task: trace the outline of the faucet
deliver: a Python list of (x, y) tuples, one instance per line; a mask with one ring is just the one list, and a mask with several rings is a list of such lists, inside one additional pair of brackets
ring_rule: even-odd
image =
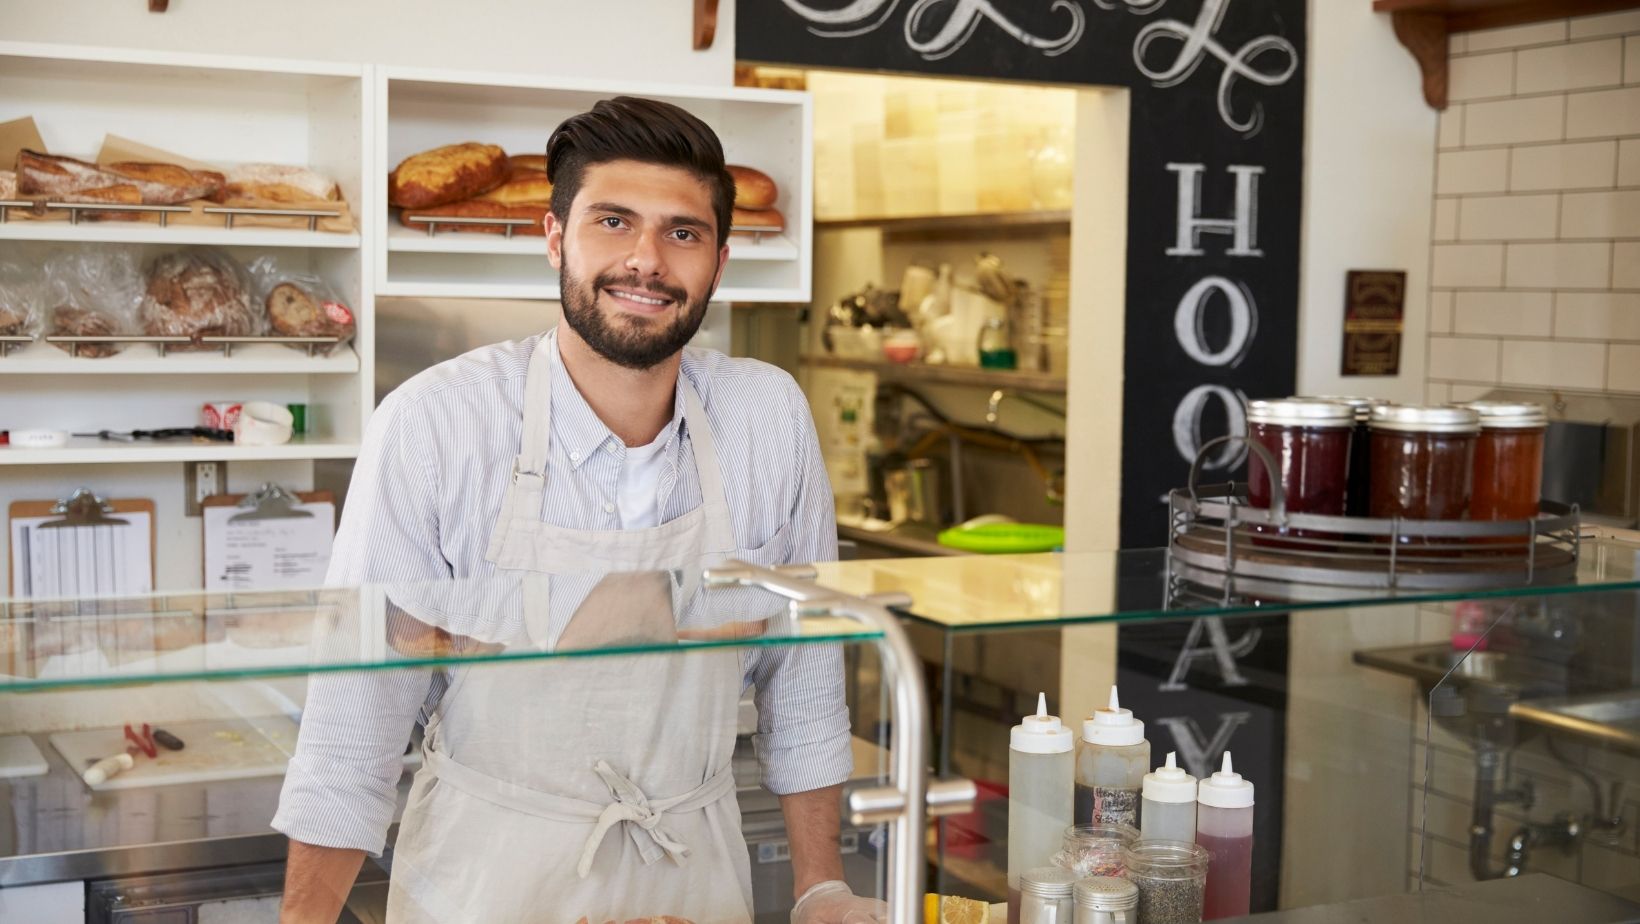
[(992, 392), (989, 398), (985, 417), (987, 424), (994, 426), (998, 423), (998, 414), (1001, 403), (1007, 398), (1011, 398), (1063, 419), (1067, 417), (1064, 409), (1034, 396), (1008, 388), (998, 388)]

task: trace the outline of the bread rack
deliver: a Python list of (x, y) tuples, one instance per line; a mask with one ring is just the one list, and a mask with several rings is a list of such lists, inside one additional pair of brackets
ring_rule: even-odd
[(1578, 507), (1542, 500), (1537, 518), (1516, 521), (1421, 520), (1304, 514), (1287, 511), (1282, 486), (1272, 478), (1269, 509), (1248, 506), (1245, 484), (1195, 485), (1203, 456), (1220, 443), (1240, 441), (1265, 461), (1266, 474), (1279, 470), (1267, 448), (1242, 436), (1226, 436), (1204, 443), (1192, 466), (1187, 487), (1169, 492), (1169, 560), (1199, 583), (1232, 579), (1244, 590), (1281, 598), (1314, 596), (1300, 585), (1354, 589), (1452, 591), (1559, 582), (1574, 578), (1580, 549), (1580, 520)]
[[(91, 212), (106, 212), (156, 214), (160, 227), (166, 227), (171, 214), (193, 214), (195, 210), (187, 205), (164, 205), (56, 202), (47, 200), (13, 199), (0, 201), (0, 223), (8, 222), (10, 209), (23, 209), (38, 217), (52, 210), (67, 211), (70, 224), (78, 224), (82, 213)], [(337, 219), (343, 216), (341, 210), (307, 209), (279, 209), (226, 206), (204, 206), (200, 210), (203, 214), (223, 217), (223, 228), (233, 229), (235, 217), (245, 216), (306, 218), (308, 231), (317, 231), (321, 219)]]
[(415, 215), (404, 215), (402, 221), (408, 223), (427, 224), (427, 237), (436, 237), (437, 225), (492, 225), (502, 227), (504, 236), (511, 239), (515, 228), (533, 226), (539, 223), (532, 219), (516, 218)]
[(12, 349), (33, 342), (37, 338), (33, 335), (0, 335), (0, 358), (7, 356)]
[[(67, 345), (71, 356), (78, 357), (80, 346), (99, 344), (155, 344), (160, 356), (164, 356), (169, 348), (184, 345), (203, 345), (220, 346), (225, 356), (231, 356), (234, 346), (248, 344), (278, 344), (304, 347), (307, 355), (314, 356), (318, 348), (342, 343), (351, 338), (338, 336), (316, 337), (276, 336), (210, 336), (192, 337), (177, 335), (48, 335), (43, 338), (47, 343)], [(0, 338), (0, 343), (6, 340), (33, 341), (33, 337)]]

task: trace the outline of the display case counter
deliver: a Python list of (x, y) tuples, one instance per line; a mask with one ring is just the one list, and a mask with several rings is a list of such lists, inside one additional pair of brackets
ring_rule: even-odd
[[(901, 736), (925, 731), (920, 679), (901, 677), (894, 639), (903, 637), (893, 617), (869, 600), (845, 600), (779, 571), (706, 567), (678, 571), (386, 584), (308, 591), (0, 601), (0, 807), (0, 887), (10, 908), (37, 891), (90, 882), (92, 900), (113, 903), (162, 888), (173, 899), (189, 891), (165, 877), (178, 871), (196, 872), (201, 903), (229, 872), (283, 860), (287, 833), (307, 841), (385, 837), (384, 856), (368, 865), (365, 879), (388, 877), (405, 848), (402, 822), (414, 820), (412, 781), (428, 760), (443, 760), (440, 781), (559, 779), (583, 802), (600, 760), (612, 767), (602, 802), (651, 806), (663, 836), (720, 862), (732, 895), (740, 855), (759, 922), (789, 917), (797, 871), (777, 794), (839, 784), (841, 870), (857, 895), (905, 897), (902, 919), (921, 898), (921, 881), (895, 888), (894, 869), (920, 870), (921, 838), (892, 832), (922, 829), (922, 816), (895, 807), (921, 803), (926, 779), (894, 763), (922, 766), (922, 749)], [(373, 811), (362, 797), (327, 805), (289, 794), (294, 787), (341, 785), (338, 769), (368, 766), (382, 781), (370, 791), (396, 805)], [(626, 875), (654, 875), (652, 870), (599, 871), (649, 830), (636, 815), (598, 847), (589, 883), (620, 896)], [(703, 841), (695, 816), (721, 804), (739, 830)], [(505, 746), (476, 758), (486, 743), (457, 729), (539, 729), (539, 735), (509, 734)], [(707, 808), (666, 811), (671, 789), (702, 790), (712, 784)], [(851, 716), (860, 700), (890, 719), (870, 729)], [(578, 830), (563, 859), (572, 874), (588, 832)], [(444, 882), (430, 901), (462, 896), (462, 882)], [(712, 913), (691, 907), (692, 891), (674, 913), (694, 920)], [(419, 713), (441, 729), (431, 742), (414, 720)], [(865, 673), (844, 678), (844, 651)], [(377, 814), (372, 826), (333, 819)], [(894, 858), (900, 844), (915, 849), (905, 861)]]
[(821, 564), (818, 582), (851, 594), (902, 592), (914, 601), (900, 612), (930, 681), (934, 771), (973, 780), (980, 794), (975, 812), (938, 820), (930, 839), (930, 889), (942, 893), (1002, 902), (1008, 891), (1010, 783), (1010, 729), (1036, 710), (1039, 692), (1084, 751), (1084, 721), (1107, 704), (1113, 688), (1144, 729), (1150, 769), (1174, 752), (1178, 766), (1200, 779), (1218, 770), (1225, 751), (1256, 791), (1249, 911), (1294, 910), (1542, 872), (1633, 901), (1640, 893), (1640, 542), (1590, 531), (1581, 540), (1575, 577), (1534, 583), (1522, 575), (1473, 591), (1370, 590), (1254, 584), (1185, 567), (1165, 549), (991, 557), (890, 559)]

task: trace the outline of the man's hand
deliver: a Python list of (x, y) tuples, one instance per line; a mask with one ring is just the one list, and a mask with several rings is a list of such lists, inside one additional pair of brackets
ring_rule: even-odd
[(339, 917), (365, 858), (365, 851), (317, 846), (294, 840), (289, 841), (285, 889), (281, 905), (280, 924), (333, 924)]
[(876, 899), (855, 896), (845, 882), (834, 880), (817, 884), (800, 897), (791, 915), (792, 924), (887, 924), (888, 908), (886, 902)]

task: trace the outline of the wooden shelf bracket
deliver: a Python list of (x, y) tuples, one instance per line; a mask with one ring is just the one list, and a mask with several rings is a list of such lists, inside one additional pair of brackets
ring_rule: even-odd
[(1418, 64), (1422, 75), (1423, 93), (1427, 103), (1438, 111), (1445, 110), (1448, 102), (1448, 18), (1442, 13), (1398, 10), (1392, 13), (1392, 25), (1397, 38), (1409, 51)]

